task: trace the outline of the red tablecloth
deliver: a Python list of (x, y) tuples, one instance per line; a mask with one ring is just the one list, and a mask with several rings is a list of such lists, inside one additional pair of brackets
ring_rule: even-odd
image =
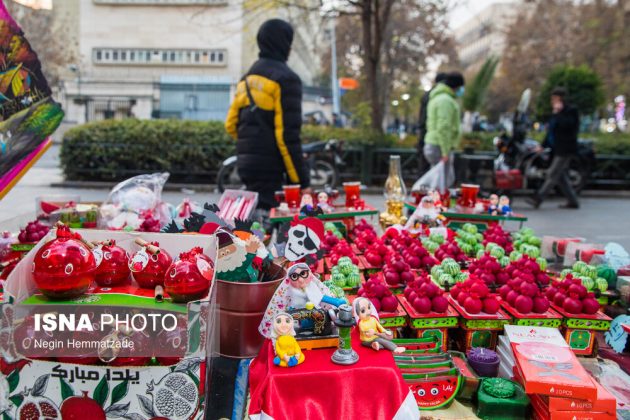
[(378, 352), (360, 345), (355, 329), (352, 336), (354, 348), (359, 355), (359, 362), (351, 366), (342, 366), (332, 363), (330, 358), (335, 349), (322, 349), (305, 351), (305, 362), (295, 367), (285, 368), (274, 366), (272, 362), (274, 355), (271, 341), (266, 341), (257, 357), (250, 365), (250, 386), (251, 400), (249, 414), (254, 418), (282, 420), (341, 419), (419, 419), (419, 413), (416, 403), (396, 366), (391, 352), (384, 350)]

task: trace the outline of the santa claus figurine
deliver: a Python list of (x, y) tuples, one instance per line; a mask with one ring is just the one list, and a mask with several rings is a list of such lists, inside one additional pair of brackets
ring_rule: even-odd
[(260, 267), (262, 263), (257, 255), (257, 253), (260, 243), (258, 239), (255, 235), (251, 235), (247, 242), (224, 231), (217, 231), (216, 236), (218, 243), (218, 249), (216, 267), (216, 278), (220, 280), (235, 282), (254, 282), (258, 281), (259, 271), (256, 267)]

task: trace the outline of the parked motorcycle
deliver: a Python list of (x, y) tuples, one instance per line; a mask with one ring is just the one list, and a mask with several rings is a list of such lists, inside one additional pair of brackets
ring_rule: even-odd
[[(521, 99), (512, 119), (512, 135), (505, 132), (494, 138), (494, 144), (499, 153), (494, 162), (496, 186), (501, 189), (536, 189), (540, 187), (546, 178), (546, 173), (552, 161), (551, 149), (542, 147), (536, 140), (526, 137), (529, 124), (527, 113), (531, 91), (527, 88), (522, 94)], [(595, 156), (593, 148), (593, 142), (589, 140), (578, 139), (578, 152), (571, 160), (568, 171), (568, 175), (573, 188), (578, 192), (584, 188), (587, 183), (595, 162)]]
[[(334, 139), (330, 140), (310, 143), (302, 145), (304, 157), (310, 169), (311, 187), (315, 189), (319, 189), (328, 185), (332, 188), (336, 187), (340, 180), (340, 168), (344, 166), (344, 161), (342, 157), (342, 143)], [(217, 187), (219, 192), (223, 192), (226, 189), (243, 189), (244, 186), (238, 175), (237, 166), (237, 156), (231, 156), (224, 160), (217, 175)]]

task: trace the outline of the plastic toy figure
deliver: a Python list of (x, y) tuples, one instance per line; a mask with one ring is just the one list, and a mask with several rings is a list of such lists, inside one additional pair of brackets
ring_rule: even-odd
[(498, 205), (500, 210), (500, 214), (504, 215), (505, 216), (509, 216), (512, 214), (512, 210), (510, 206), (510, 200), (507, 196), (503, 195), (502, 195), (499, 200), (499, 204)]
[(432, 197), (434, 205), (437, 211), (440, 212), (444, 211), (445, 209), (442, 202), (442, 198), (438, 190), (432, 190), (434, 191), (430, 191), (428, 195)]
[(316, 205), (325, 213), (330, 213), (333, 211), (333, 207), (330, 205), (329, 201), (329, 197), (327, 193), (323, 191), (317, 195), (318, 204)]
[(499, 202), (499, 198), (497, 194), (491, 194), (489, 200), (490, 204), (488, 208), (488, 214), (493, 215), (497, 215), (499, 211), (499, 206), (498, 208)]
[(441, 217), (440, 213), (434, 204), (434, 200), (430, 193), (423, 197), (420, 204), (409, 218), (404, 227), (407, 230), (411, 232), (417, 230), (417, 224), (426, 225), (429, 227), (435, 227), (439, 225), (441, 221)]
[(315, 207), (313, 201), (311, 194), (304, 194), (301, 199), (300, 206), (300, 210), (299, 212), (300, 216), (314, 216), (318, 214), (322, 214), (323, 210), (319, 206)]
[(296, 309), (305, 309), (308, 303), (312, 303), (313, 307), (327, 309), (345, 304), (345, 300), (332, 297), (332, 294), (326, 285), (321, 282), (316, 274), (312, 273), (307, 263), (296, 263), (288, 269), (286, 278), (277, 289), (269, 303), (259, 327), (259, 332), (266, 337), (270, 336), (272, 320), (278, 312)]
[(359, 329), (361, 345), (369, 347), (377, 351), (384, 348), (395, 353), (403, 353), (406, 347), (400, 347), (391, 341), (392, 332), (384, 328), (379, 321), (378, 314), (369, 299), (363, 297), (359, 297), (353, 301), (353, 308), (355, 317)]
[(273, 360), (274, 365), (282, 367), (292, 367), (304, 362), (305, 358), (298, 343), (294, 337), (296, 334), (294, 327), (294, 321), (291, 315), (285, 312), (278, 312), (273, 319), (273, 328), (271, 334), (272, 341), (274, 345), (275, 356)]

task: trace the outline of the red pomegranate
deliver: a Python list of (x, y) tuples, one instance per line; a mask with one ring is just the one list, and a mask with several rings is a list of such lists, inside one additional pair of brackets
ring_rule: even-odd
[(116, 245), (115, 240), (110, 240), (109, 243), (98, 247), (93, 251), (96, 258), (97, 266), (96, 275), (95, 279), (97, 284), (102, 287), (118, 286), (124, 284), (129, 277), (130, 272), (129, 263), (129, 256), (126, 250)]
[(34, 258), (32, 270), (34, 280), (41, 293), (52, 299), (65, 299), (77, 297), (85, 293), (94, 279), (96, 270), (96, 262), (91, 250), (82, 242), (79, 234), (71, 232), (67, 226), (59, 225), (56, 233), (57, 237), (40, 248)]
[(106, 416), (102, 407), (94, 400), (87, 396), (87, 391), (83, 391), (83, 396), (74, 396), (64, 400), (61, 406), (61, 416), (63, 420), (105, 420)]
[(180, 253), (179, 259), (172, 264), (165, 278), (164, 284), (165, 290), (170, 296), (173, 302), (187, 302), (200, 299), (207, 295), (214, 272), (213, 262), (205, 255), (200, 247), (196, 247), (187, 252)]
[[(133, 255), (129, 262), (129, 266), (133, 277), (140, 287), (145, 288), (154, 289), (157, 285), (164, 286), (164, 278), (172, 262), (172, 258), (164, 249), (160, 249), (160, 253), (151, 254), (143, 247)], [(150, 244), (159, 248), (159, 242), (153, 242)]]

